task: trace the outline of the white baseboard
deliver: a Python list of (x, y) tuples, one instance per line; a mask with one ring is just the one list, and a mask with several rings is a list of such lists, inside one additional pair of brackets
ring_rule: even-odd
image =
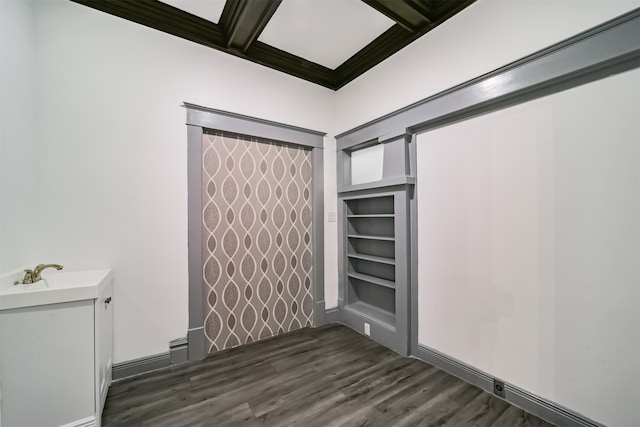
[(97, 427), (96, 417), (95, 416), (92, 416), (82, 419), (66, 424), (60, 427)]

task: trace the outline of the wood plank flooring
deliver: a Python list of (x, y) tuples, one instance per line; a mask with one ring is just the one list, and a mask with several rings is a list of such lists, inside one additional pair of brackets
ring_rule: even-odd
[(183, 426), (368, 426), (400, 426), (551, 427), (548, 423), (517, 408), (422, 361), (402, 357), (367, 338), (343, 326), (330, 325), (315, 329), (305, 329), (217, 353), (200, 362), (183, 364), (113, 383), (109, 392), (103, 416), (103, 427), (130, 426), (178, 427)]

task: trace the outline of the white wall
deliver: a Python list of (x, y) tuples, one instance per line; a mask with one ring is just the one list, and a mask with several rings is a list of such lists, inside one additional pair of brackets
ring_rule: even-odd
[[(339, 90), (335, 97), (335, 113), (333, 127), (338, 134), (491, 71), (622, 14), (640, 6), (640, 0), (551, 0), (543, 2), (536, 0), (483, 0), (475, 3), (454, 17)], [(326, 282), (326, 304), (328, 308), (337, 306), (338, 290), (334, 282)], [(335, 177), (335, 167), (325, 174)], [(337, 194), (331, 203), (337, 205)]]
[(34, 30), (35, 24), (31, 4), (18, 0), (3, 0), (0, 4), (0, 212), (0, 273), (24, 267), (36, 259), (38, 252), (38, 197), (37, 182), (40, 171), (40, 159), (37, 148), (34, 123), (35, 107), (35, 82), (36, 56)]
[(640, 0), (482, 0), (477, 2), (338, 91), (335, 129), (342, 132), (498, 68), (640, 6)]
[(418, 139), (419, 271), (419, 342), (531, 392), (568, 407), (608, 426), (640, 426), (640, 199), (640, 70), (635, 70), (571, 90), (420, 135)]
[(60, 263), (71, 269), (111, 267), (114, 271), (115, 363), (167, 351), (169, 341), (186, 334), (188, 322), (187, 281), (187, 174), (185, 110), (179, 106), (184, 101), (323, 131), (330, 131), (333, 92), (284, 74), (64, 0), (49, 0), (36, 3), (37, 87), (38, 101), (37, 136), (41, 159), (41, 209), (45, 214), (41, 244), (43, 261)]
[[(35, 65), (34, 20), (31, 5), (21, 1), (2, 0), (0, 4), (0, 273), (23, 267), (32, 261), (38, 252), (36, 242), (38, 238), (38, 222), (37, 187), (39, 158), (36, 147), (35, 132), (32, 123), (35, 93), (33, 89)], [(2, 398), (0, 394), (0, 426), (2, 423)], [(0, 377), (0, 393), (2, 389), (2, 381)]]
[[(2, 232), (9, 227), (14, 234), (2, 236), (2, 273), (36, 259), (66, 264), (68, 268), (112, 267), (116, 273), (116, 362), (166, 351), (168, 341), (185, 334), (187, 321), (186, 222), (186, 138), (182, 100), (328, 132), (325, 142), (325, 213), (336, 212), (335, 141), (331, 136), (497, 67), (620, 14), (640, 4), (640, 0), (558, 1), (542, 9), (538, 2), (483, 0), (335, 93), (300, 80), (64, 0), (35, 0), (36, 30), (15, 18), (14, 31), (23, 31), (23, 38), (11, 39), (12, 50), (2, 50), (3, 68), (5, 56), (24, 55), (23, 68), (7, 81), (21, 86), (10, 99), (37, 99), (36, 131), (32, 125), (33, 115), (12, 129), (27, 129), (29, 145), (6, 145), (5, 123), (19, 123), (15, 117), (2, 110), (2, 155), (11, 148), (13, 154), (2, 161), (2, 183), (10, 182), (9, 192), (2, 192)], [(325, 223), (325, 294), (327, 307), (337, 306), (337, 223)], [(39, 210), (45, 214), (45, 230), (39, 245), (21, 245), (25, 231), (37, 235), (30, 226)], [(40, 187), (34, 181), (36, 174), (25, 176), (20, 162), (31, 155), (40, 157)], [(39, 201), (38, 209), (26, 210), (17, 207)], [(22, 11), (30, 9), (25, 0), (17, 1)], [(37, 62), (37, 75), (33, 70), (28, 61)], [(2, 0), (2, 10), (8, 9), (9, 0)], [(30, 109), (34, 103), (28, 102), (21, 112)], [(545, 22), (545, 31), (540, 31), (540, 22)], [(5, 214), (8, 205), (16, 208)], [(17, 175), (25, 180), (13, 182)], [(556, 11), (547, 15), (550, 6)]]

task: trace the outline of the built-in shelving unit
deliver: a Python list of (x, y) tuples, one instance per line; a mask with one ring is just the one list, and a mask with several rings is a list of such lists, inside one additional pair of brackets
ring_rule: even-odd
[(407, 314), (406, 306), (407, 282), (406, 217), (407, 211), (405, 190), (397, 189), (396, 191), (356, 192), (342, 197), (344, 235), (346, 239), (342, 260), (344, 276), (344, 295), (343, 316), (347, 324), (359, 330), (364, 330), (364, 325), (368, 324), (373, 338), (401, 353), (405, 351)]
[(339, 152), (338, 185), (339, 204), (340, 238), (343, 243), (339, 248), (340, 272), (340, 317), (342, 322), (405, 356), (408, 352), (409, 332), (409, 298), (410, 286), (409, 247), (410, 202), (415, 181), (411, 166), (411, 139), (406, 134), (381, 141), (369, 141), (341, 148)]

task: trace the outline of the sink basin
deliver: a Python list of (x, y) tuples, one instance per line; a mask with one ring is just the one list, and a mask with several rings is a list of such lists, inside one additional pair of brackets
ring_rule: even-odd
[(108, 269), (96, 270), (66, 271), (48, 271), (43, 274), (43, 279), (33, 284), (21, 284), (0, 289), (0, 310), (4, 310), (75, 301), (98, 298), (101, 292), (112, 280), (112, 272)]
[[(16, 285), (6, 290), (8, 293), (12, 293), (21, 292), (32, 290), (40, 290), (47, 289), (49, 286), (47, 281), (43, 279), (35, 283), (29, 284), (24, 284)], [(0, 291), (0, 295), (4, 295), (4, 293)]]

